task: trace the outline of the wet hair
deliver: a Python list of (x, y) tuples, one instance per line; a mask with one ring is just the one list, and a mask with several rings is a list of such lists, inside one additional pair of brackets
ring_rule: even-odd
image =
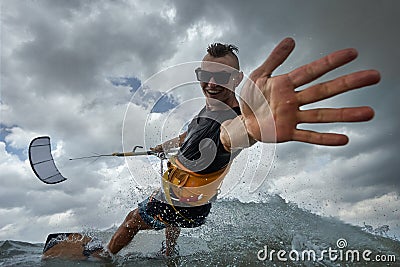
[(210, 56), (218, 58), (219, 57), (223, 57), (228, 54), (232, 55), (236, 60), (238, 64), (237, 63), (238, 70), (239, 68), (239, 60), (236, 54), (237, 52), (238, 54), (239, 50), (237, 46), (231, 44), (213, 43), (207, 47), (207, 51)]

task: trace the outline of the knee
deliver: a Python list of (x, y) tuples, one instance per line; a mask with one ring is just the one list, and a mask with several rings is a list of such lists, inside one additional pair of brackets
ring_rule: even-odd
[(137, 213), (138, 213), (138, 210), (136, 209), (131, 211), (130, 211), (127, 216), (126, 215), (125, 221), (130, 221), (134, 219), (135, 218)]
[(140, 215), (138, 209), (136, 209), (132, 211), (127, 215), (123, 224), (125, 228), (139, 230), (143, 229), (147, 229), (152, 228), (146, 224)]
[(138, 222), (140, 221), (140, 217), (137, 209), (136, 209), (132, 211), (126, 216), (124, 223), (124, 227), (131, 229), (138, 228)]

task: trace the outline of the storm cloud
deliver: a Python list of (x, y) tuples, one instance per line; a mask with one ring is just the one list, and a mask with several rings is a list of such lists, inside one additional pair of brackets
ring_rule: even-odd
[[(398, 12), (400, 5), (399, 1), (319, 1), (315, 0), (295, 1), (210, 1), (153, 1), (149, 4), (138, 1), (6, 1), (1, 2), (1, 62), (0, 205), (0, 239), (16, 239), (41, 242), (49, 231), (77, 231), (84, 227), (107, 228), (122, 221), (126, 213), (152, 189), (136, 183), (133, 176), (150, 178), (156, 175), (154, 168), (155, 162), (142, 159), (130, 159), (129, 169), (123, 159), (72, 162), (67, 158), (114, 152), (124, 149), (122, 128), (128, 103), (135, 127), (125, 130), (126, 139), (132, 141), (131, 147), (142, 144), (146, 138), (157, 143), (158, 131), (148, 132), (152, 137), (144, 136), (143, 128), (153, 107), (132, 90), (132, 84), (114, 82), (122, 77), (142, 84), (153, 75), (177, 64), (201, 60), (208, 44), (215, 42), (233, 43), (240, 48), (241, 67), (247, 75), (263, 61), (279, 41), (288, 36), (296, 40), (296, 49), (284, 64), (277, 69), (273, 75), (285, 73), (339, 49), (353, 47), (359, 51), (359, 58), (316, 81), (328, 80), (347, 73), (365, 69), (378, 69), (383, 79), (378, 85), (348, 93), (307, 107), (373, 106), (376, 116), (371, 122), (353, 124), (305, 125), (300, 127), (322, 131), (342, 132), (349, 135), (350, 143), (343, 147), (334, 148), (295, 143), (278, 144), (271, 170), (257, 194), (246, 193), (239, 187), (229, 195), (252, 201), (262, 201), (259, 196), (263, 193), (276, 193), (302, 207), (327, 216), (334, 216), (353, 224), (389, 225), (393, 234), (400, 236), (399, 218), (400, 170), (398, 158), (400, 126), (397, 100), (400, 96), (398, 68), (399, 51)], [(51, 186), (40, 183), (31, 170), (27, 158), (27, 148), (30, 140), (39, 135), (48, 135), (52, 137), (53, 154), (59, 168), (68, 180), (58, 185)], [(173, 106), (179, 103), (180, 96), (175, 96), (153, 111), (153, 116), (161, 116)], [(163, 95), (155, 88), (144, 95), (156, 98)], [(181, 94), (200, 96), (201, 92), (187, 92)], [(183, 118), (175, 124), (187, 122), (190, 118)], [(239, 179), (232, 172), (227, 179)]]

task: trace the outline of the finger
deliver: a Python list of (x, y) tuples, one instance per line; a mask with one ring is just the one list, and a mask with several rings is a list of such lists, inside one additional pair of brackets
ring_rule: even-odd
[(300, 86), (308, 83), (320, 77), (326, 73), (347, 63), (353, 60), (357, 57), (357, 52), (355, 49), (349, 48), (332, 53), (320, 59), (298, 68), (289, 73), (288, 76), (291, 81), (296, 88)]
[(378, 71), (372, 70), (365, 70), (367, 71), (362, 71), (343, 76), (333, 80), (315, 85), (308, 88), (302, 91), (298, 92), (296, 96), (300, 105), (303, 105), (313, 103), (354, 89), (360, 88), (378, 83), (380, 79), (380, 75)]
[(294, 132), (293, 136), (293, 140), (296, 141), (308, 143), (313, 144), (329, 146), (339, 146), (346, 145), (348, 142), (348, 137), (345, 135), (333, 133), (320, 133), (312, 131), (306, 130), (302, 130), (296, 129)]
[(295, 46), (295, 41), (291, 38), (286, 38), (280, 42), (274, 49), (268, 57), (261, 66), (256, 69), (250, 76), (251, 77), (253, 81), (259, 78), (264, 77), (270, 76), (273, 71), (284, 62), (293, 50)]
[(344, 122), (358, 122), (367, 121), (373, 118), (374, 112), (372, 108), (368, 107), (355, 107), (353, 108), (349, 108), (329, 109), (331, 108), (316, 109), (301, 111), (298, 114), (298, 119), (299, 123), (321, 123)]

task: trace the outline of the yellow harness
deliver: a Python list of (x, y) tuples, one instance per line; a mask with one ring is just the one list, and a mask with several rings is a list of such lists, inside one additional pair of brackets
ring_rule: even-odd
[(199, 174), (192, 172), (186, 168), (175, 158), (170, 158), (168, 164), (168, 170), (163, 174), (162, 183), (165, 195), (169, 204), (172, 204), (172, 200), (174, 200), (176, 205), (176, 201), (192, 206), (196, 206), (205, 204), (218, 194), (218, 192), (223, 180), (229, 169), (229, 165), (219, 171), (208, 174)]

